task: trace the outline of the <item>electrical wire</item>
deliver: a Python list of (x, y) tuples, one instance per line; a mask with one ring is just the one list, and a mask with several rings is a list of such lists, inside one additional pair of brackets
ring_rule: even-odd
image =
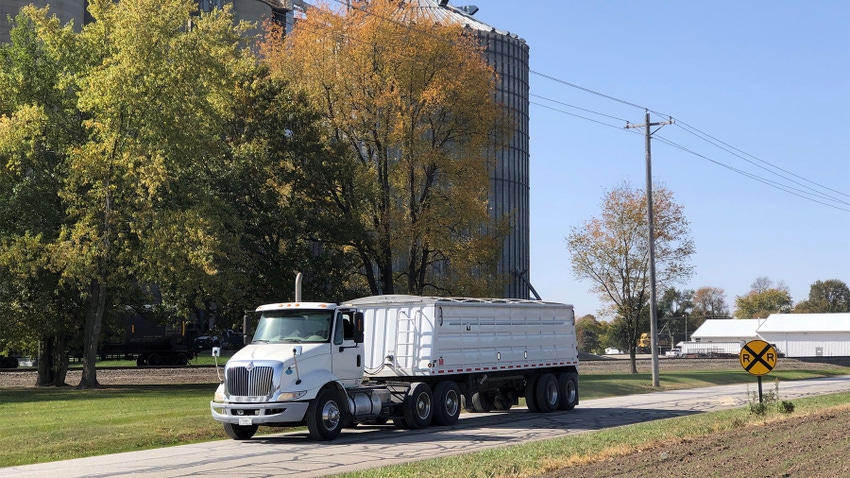
[[(850, 194), (834, 189), (796, 174), (757, 157), (710, 135), (675, 117), (675, 124), (684, 131), (742, 160), (779, 177), (783, 180), (804, 188), (803, 190), (770, 180), (731, 166), (689, 149), (663, 137), (655, 136), (660, 142), (693, 155), (753, 180), (805, 199), (843, 211), (850, 212), (850, 210), (823, 201), (830, 201), (846, 205), (850, 203), (814, 189), (800, 182), (801, 181), (849, 198)], [(573, 83), (545, 73), (529, 69), (530, 74), (618, 103), (650, 112), (659, 116), (674, 118), (672, 116), (632, 102)], [(336, 3), (350, 9), (357, 9), (366, 14), (411, 30), (419, 27), (395, 19), (377, 15), (362, 6), (354, 5), (345, 0), (331, 0)], [(638, 132), (540, 103), (529, 101), (530, 104), (605, 126), (634, 133)], [(593, 114), (628, 123), (628, 121), (614, 116), (562, 102), (536, 94), (529, 95), (546, 101)], [(434, 38), (447, 41), (443, 38), (433, 34)], [(788, 176), (801, 180), (790, 179)]]

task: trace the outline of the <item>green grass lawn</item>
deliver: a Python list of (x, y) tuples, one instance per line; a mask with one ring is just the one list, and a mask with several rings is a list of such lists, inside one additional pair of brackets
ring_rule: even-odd
[[(73, 388), (32, 388), (0, 389), (0, 467), (36, 463), (199, 442), (227, 438), (220, 424), (211, 419), (209, 406), (216, 384), (172, 384), (168, 385), (108, 386), (93, 390), (80, 390)], [(580, 376), (581, 400), (656, 391), (651, 385), (651, 374), (589, 374)], [(662, 389), (688, 388), (735, 383), (755, 383), (754, 377), (739, 370), (665, 372), (661, 377)], [(813, 370), (806, 371), (777, 371), (771, 374), (768, 384), (775, 378), (781, 381), (850, 374), (850, 369)], [(286, 430), (271, 428), (260, 428), (272, 434)]]

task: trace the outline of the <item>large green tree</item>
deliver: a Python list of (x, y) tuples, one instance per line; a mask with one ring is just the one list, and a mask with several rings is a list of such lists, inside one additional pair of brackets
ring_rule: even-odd
[(843, 281), (836, 279), (832, 279), (824, 281), (817, 281), (811, 285), (808, 299), (800, 302), (794, 308), (794, 313), (829, 313), (850, 312), (850, 289)]
[(74, 90), (62, 87), (61, 61), (36, 31), (34, 18), (43, 18), (44, 12), (29, 8), (15, 17), (10, 32), (11, 43), (0, 45), (0, 133), (0, 329), (2, 333), (0, 348), (37, 356), (39, 372), (37, 380), (38, 385), (63, 385), (68, 364), (67, 348), (81, 338), (78, 328), (80, 296), (61, 284), (61, 275), (50, 267), (50, 246), (57, 238), (64, 221), (64, 205), (59, 196), (66, 165), (64, 152), (84, 138)]
[(791, 311), (793, 303), (789, 290), (784, 284), (780, 283), (776, 285), (768, 278), (764, 277), (759, 277), (753, 283), (749, 292), (743, 296), (736, 296), (735, 305), (736, 303), (735, 317), (742, 319), (759, 318), (767, 318), (770, 314), (777, 313), (787, 313)]
[(58, 150), (61, 160), (61, 183), (56, 194), (63, 216), (57, 236), (49, 245), (49, 269), (60, 273), (60, 284), (84, 299), (83, 355), (85, 363), (80, 386), (97, 387), (95, 363), (104, 317), (120, 304), (132, 302), (147, 289), (139, 284), (158, 284), (164, 298), (185, 310), (204, 305), (208, 292), (222, 280), (219, 268), (237, 242), (222, 232), (234, 229), (213, 185), (217, 176), (226, 168), (225, 126), (233, 114), (239, 94), (237, 84), (254, 66), (254, 59), (241, 45), (242, 26), (235, 26), (232, 15), (222, 10), (195, 16), (196, 4), (190, 0), (117, 2), (96, 0), (87, 5), (94, 20), (76, 34), (43, 11), (28, 9), (48, 57), (58, 66), (60, 87), (74, 93), (84, 137)]
[(659, 323), (665, 324), (661, 327), (666, 331), (667, 335), (672, 334), (673, 338), (671, 347), (681, 340), (687, 340), (687, 335), (694, 330), (689, 323), (694, 307), (694, 300), (695, 292), (692, 290), (678, 290), (674, 288), (667, 288), (659, 299), (657, 308), (658, 312)]
[(374, 0), (342, 12), (320, 5), (297, 23), (291, 33), (270, 36), (262, 50), (275, 75), (286, 78), (303, 91), (324, 115), (328, 142), (344, 147), (339, 158), (314, 174), (317, 201), (324, 201), (335, 209), (322, 208), (329, 224), (336, 224), (335, 229), (315, 232), (325, 242), (358, 254), (363, 281), (372, 293), (492, 294), (503, 286), (494, 273), (500, 247), (501, 224), (491, 224), (488, 209), (489, 153), (504, 140), (503, 112), (494, 99), (495, 75), (482, 56), (474, 38), (464, 33), (462, 25), (441, 23), (410, 2)]
[[(591, 219), (572, 229), (566, 240), (571, 255), (572, 271), (578, 279), (591, 281), (591, 290), (599, 295), (623, 326), (623, 335), (630, 351), (632, 373), (637, 373), (635, 350), (642, 329), (640, 320), (648, 306), (650, 295), (649, 272), (649, 245), (645, 191), (624, 184), (605, 193), (602, 201), (600, 217)], [(689, 260), (694, 251), (694, 246), (682, 206), (675, 203), (672, 191), (662, 187), (654, 187), (653, 198), (655, 245), (656, 279), (659, 290), (664, 290), (676, 282), (685, 280), (693, 273)]]

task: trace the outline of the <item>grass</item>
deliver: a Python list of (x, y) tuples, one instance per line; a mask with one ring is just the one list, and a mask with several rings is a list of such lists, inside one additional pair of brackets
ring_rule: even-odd
[[(767, 423), (786, 417), (775, 409), (762, 416), (753, 415), (745, 407), (730, 410), (642, 423), (576, 435), (473, 453), (336, 475), (340, 478), (451, 478), (459, 476), (474, 478), (513, 477), (524, 477), (537, 475), (569, 466), (625, 454), (667, 442), (676, 442), (707, 434), (738, 429), (749, 424)], [(850, 393), (801, 398), (795, 402), (797, 411), (792, 416), (801, 416), (828, 408), (845, 407), (850, 403)]]
[[(0, 467), (28, 464), (200, 442), (227, 438), (220, 424), (211, 419), (209, 406), (216, 384), (173, 384), (169, 385), (109, 386), (94, 390), (80, 390), (72, 388), (0, 388)], [(590, 374), (580, 376), (581, 400), (656, 391), (651, 385), (651, 374)], [(664, 372), (661, 377), (662, 390), (689, 388), (736, 383), (754, 382), (755, 378), (740, 370)], [(773, 371), (769, 379), (790, 380), (849, 374), (850, 368), (835, 369)], [(617, 435), (617, 430), (592, 433), (604, 443), (610, 434)], [(669, 432), (667, 423), (662, 426), (651, 424), (638, 425)], [(281, 429), (260, 428), (271, 433), (286, 431)], [(451, 459), (462, 462), (468, 458), (456, 457)], [(524, 459), (517, 458), (524, 468)], [(542, 450), (549, 445), (539, 444)], [(510, 453), (504, 450), (491, 453)]]

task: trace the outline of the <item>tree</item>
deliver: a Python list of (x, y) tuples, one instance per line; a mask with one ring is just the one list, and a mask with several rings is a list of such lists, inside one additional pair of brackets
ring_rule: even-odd
[(812, 284), (810, 288), (809, 299), (798, 303), (794, 309), (794, 313), (829, 313), (850, 312), (850, 289), (843, 281), (836, 279), (822, 281), (819, 280)]
[(0, 348), (38, 356), (38, 385), (64, 385), (68, 363), (67, 347), (81, 338), (76, 324), (79, 320), (79, 295), (61, 285), (61, 275), (50, 267), (50, 245), (58, 236), (64, 216), (63, 206), (59, 196), (64, 169), (64, 151), (84, 136), (74, 91), (61, 87), (60, 59), (37, 33), (35, 19), (43, 17), (47, 11), (29, 8), (18, 14), (10, 31), (11, 42), (0, 46), (0, 133), (0, 326), (3, 331)]
[(731, 318), (728, 306), (725, 300), (725, 292), (722, 288), (709, 287), (705, 286), (696, 290), (693, 299), (693, 309), (688, 323), (690, 332), (701, 326), (707, 319), (726, 319)]
[[(631, 373), (636, 373), (635, 349), (641, 329), (639, 321), (650, 300), (649, 269), (649, 248), (645, 192), (625, 184), (603, 194), (601, 217), (588, 220), (579, 227), (573, 227), (566, 239), (571, 256), (573, 274), (579, 279), (592, 281), (591, 291), (596, 292), (610, 307), (622, 324), (631, 359)], [(688, 260), (695, 250), (682, 207), (674, 202), (672, 192), (662, 187), (654, 188), (653, 205), (655, 220), (655, 243), (656, 277), (658, 288), (663, 290), (672, 284), (689, 278), (693, 270)]]
[(319, 195), (316, 200), (332, 205), (335, 230), (324, 231), (321, 241), (357, 252), (363, 277), (371, 293), (424, 292), (478, 295), (501, 289), (501, 281), (494, 275), (503, 224), (491, 223), (487, 205), (489, 181), (487, 151), (501, 145), (506, 128), (502, 110), (493, 98), (495, 74), (484, 60), (474, 38), (464, 33), (462, 25), (439, 23), (410, 2), (372, 0), (340, 13), (324, 5), (313, 9), (284, 37), (281, 31), (270, 35), (262, 47), (263, 57), (275, 75), (287, 79), (305, 93), (323, 112), (329, 143), (344, 146), (341, 158), (314, 173)]
[(157, 284), (165, 297), (187, 312), (191, 307), (203, 307), (207, 291), (218, 282), (218, 267), (233, 241), (223, 234), (228, 219), (211, 185), (224, 168), (223, 126), (235, 109), (238, 80), (254, 67), (254, 58), (240, 47), (240, 35), (245, 26), (234, 26), (232, 15), (224, 10), (195, 16), (196, 4), (190, 0), (142, 0), (117, 4), (109, 0), (96, 0), (88, 3), (93, 20), (78, 34), (46, 17), (46, 11), (30, 11), (48, 53), (60, 65), (60, 85), (74, 93), (85, 138), (62, 149), (61, 186), (57, 195), (64, 213), (57, 237), (49, 246), (49, 267), (61, 275), (60, 283), (84, 299), (84, 365), (81, 387), (97, 387), (95, 360), (104, 316), (147, 291), (145, 284)]
[(659, 317), (664, 323), (666, 328), (674, 337), (671, 347), (680, 339), (687, 340), (688, 332), (694, 330), (689, 326), (689, 322), (694, 306), (694, 290), (688, 290), (679, 291), (673, 288), (668, 288), (662, 295), (657, 307)]
[(793, 302), (787, 287), (781, 283), (775, 286), (771, 280), (764, 277), (760, 277), (752, 284), (750, 292), (744, 296), (736, 296), (736, 305), (735, 316), (742, 319), (751, 318), (767, 318), (770, 314), (777, 313), (790, 313)]
[(589, 353), (594, 353), (598, 354), (604, 352), (601, 341), (602, 339), (603, 327), (601, 323), (597, 321), (593, 315), (586, 315), (575, 321), (577, 344), (578, 350)]

